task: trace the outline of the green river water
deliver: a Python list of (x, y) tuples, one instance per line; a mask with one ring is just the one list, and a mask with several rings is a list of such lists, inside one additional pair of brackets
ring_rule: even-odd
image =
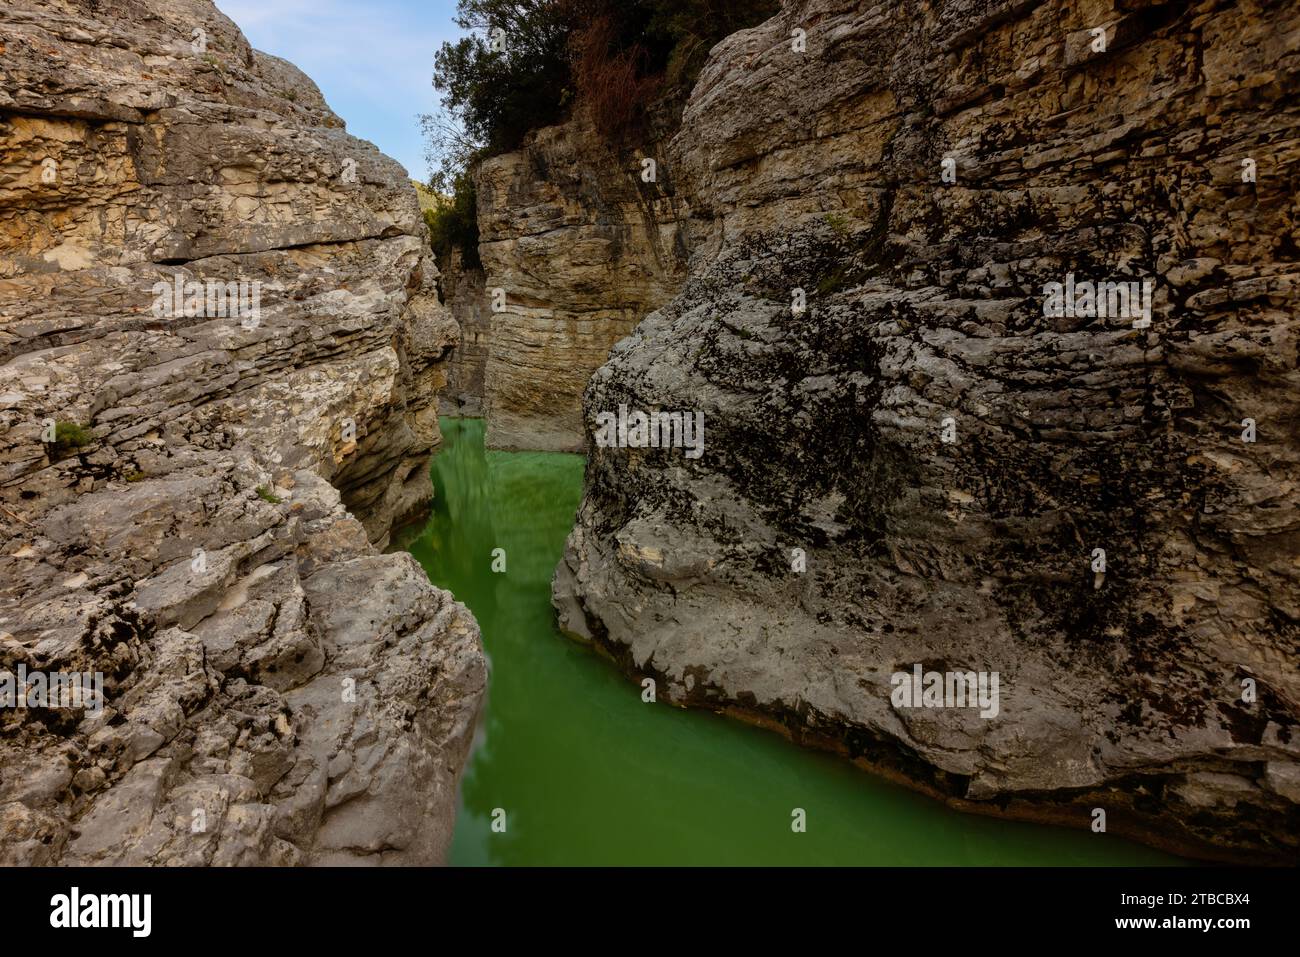
[[(557, 633), (550, 603), (550, 582), (581, 496), (583, 459), (575, 454), (484, 452), (482, 419), (443, 419), (444, 445), (432, 463), (436, 496), (430, 521), (400, 542), (420, 561), (435, 584), (453, 592), (477, 617), (491, 664), (491, 679), (482, 727), (464, 781), (450, 861), (462, 865), (803, 865), (1114, 865), (1176, 863), (1176, 858), (1106, 835), (961, 815), (935, 802), (873, 777), (834, 757), (797, 748), (777, 735), (708, 713), (641, 702), (640, 687), (595, 654)], [(806, 810), (807, 832), (791, 831), (793, 808)], [(493, 549), (506, 551), (506, 572), (492, 572)], [(492, 830), (493, 810), (505, 810), (505, 832)]]

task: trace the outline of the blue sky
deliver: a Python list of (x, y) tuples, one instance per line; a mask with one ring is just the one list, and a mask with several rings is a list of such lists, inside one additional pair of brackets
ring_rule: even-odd
[(237, 23), (255, 48), (290, 60), (316, 82), (333, 110), (344, 119), (351, 134), (370, 141), (403, 164), (414, 178), (425, 180), (427, 173), (418, 114), (434, 112), (439, 99), (431, 84), (434, 53), (443, 41), (461, 35), (452, 21), (457, 0), (214, 0), (219, 9)]

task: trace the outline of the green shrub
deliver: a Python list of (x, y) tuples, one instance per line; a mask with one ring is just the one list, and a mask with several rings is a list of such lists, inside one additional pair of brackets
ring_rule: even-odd
[(823, 219), (835, 234), (839, 238), (843, 239), (848, 237), (850, 233), (848, 221), (845, 216), (837, 213), (829, 213), (824, 215)]
[(255, 489), (256, 493), (260, 499), (271, 504), (281, 504), (282, 500), (278, 496), (274, 495), (270, 488), (266, 485), (260, 485)]
[[(456, 22), (462, 29), (475, 32), (458, 40), (445, 42), (435, 55), (434, 86), (443, 96), (444, 107), (458, 116), (470, 138), (495, 153), (514, 150), (529, 130), (560, 120), (569, 82), (567, 47), (576, 3), (571, 0), (459, 0)], [(504, 30), (504, 49), (492, 49), (493, 30)]]
[[(577, 102), (587, 101), (597, 122), (614, 124), (600, 131), (613, 139), (633, 125), (638, 115), (661, 90), (680, 96), (688, 91), (712, 46), (727, 35), (767, 19), (779, 11), (779, 0), (459, 0), (456, 24), (471, 35), (444, 43), (435, 55), (434, 86), (442, 95), (443, 109), (466, 140), (492, 155), (517, 148), (530, 130), (562, 121)], [(455, 135), (434, 145), (434, 157), (464, 164), (467, 150)], [(495, 30), (504, 30), (504, 45), (494, 50), (492, 41)]]
[[(779, 0), (459, 0), (456, 24), (470, 35), (443, 44), (435, 54), (433, 85), (441, 93), (442, 113), (422, 117), (431, 172), (429, 187), (447, 198), (425, 213), (435, 251), (443, 262), (453, 246), (462, 248), (466, 266), (478, 267), (478, 234), (473, 183), (467, 172), (479, 159), (516, 149), (530, 131), (565, 120), (575, 108), (585, 109), (608, 142), (624, 148), (643, 136), (647, 114), (656, 99), (685, 97), (713, 45), (731, 33), (771, 17), (779, 10)], [(493, 47), (496, 30), (504, 30), (503, 43)]]
[(633, 4), (646, 10), (645, 24), (641, 29), (642, 42), (650, 56), (649, 69), (663, 74), (666, 85), (679, 96), (689, 93), (713, 46), (733, 32), (759, 24), (780, 11), (780, 0), (633, 0)]
[(472, 177), (465, 171), (455, 177), (452, 196), (436, 195), (434, 207), (423, 210), (423, 216), (430, 230), (431, 244), (441, 267), (445, 267), (452, 248), (462, 249), (463, 263), (467, 268), (481, 268), (478, 250), (478, 229), (476, 207), (476, 192)]
[(95, 439), (94, 432), (89, 426), (85, 426), (69, 421), (60, 420), (55, 422), (53, 449), (56, 455), (62, 456), (76, 449), (91, 445)]

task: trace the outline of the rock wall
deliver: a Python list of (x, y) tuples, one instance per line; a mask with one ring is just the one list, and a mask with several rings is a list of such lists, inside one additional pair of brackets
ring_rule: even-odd
[(0, 673), (101, 673), (104, 708), (0, 710), (0, 859), (6, 864), (437, 863), (449, 844), (456, 789), (484, 687), (485, 665), (475, 621), (406, 554), (380, 554), (392, 526), (429, 502), (428, 454), (439, 442), (435, 405), (456, 324), (436, 299), (436, 276), (415, 194), (398, 165), (347, 133), (313, 84), (290, 64), (252, 50), (234, 25), (205, 0), (108, 0), (81, 3), (15, 2), (0, 8)]
[[(780, 15), (717, 46), (687, 106), (667, 164), (693, 215), (691, 277), (675, 300), (642, 322), (595, 375), (583, 401), (586, 430), (617, 408), (703, 412), (706, 444), (698, 459), (677, 448), (593, 447), (580, 512), (553, 587), (562, 626), (613, 656), (631, 675), (656, 677), (660, 696), (765, 724), (806, 745), (830, 749), (964, 810), (1090, 827), (1103, 808), (1108, 831), (1194, 855), (1253, 863), (1296, 861), (1300, 847), (1300, 563), (1300, 373), (1297, 369), (1297, 178), (1300, 168), (1300, 8), (1293, 2), (787, 0)], [(1072, 272), (1077, 280), (1153, 282), (1152, 318), (1047, 314), (1045, 292)], [(995, 717), (953, 701), (926, 708), (896, 697), (894, 675), (922, 671), (998, 673), (1000, 703)]]
[[(537, 131), (520, 151), (490, 158), (476, 169), (480, 246), (492, 324), (485, 376), (485, 408), (489, 448), (581, 451), (584, 441), (580, 397), (592, 372), (605, 361), (612, 346), (629, 333), (644, 316), (673, 297), (686, 273), (687, 242), (678, 225), (686, 216), (655, 138), (640, 152), (617, 154), (581, 119)], [(644, 181), (642, 159), (656, 160), (652, 181)], [(493, 295), (497, 290), (499, 307), (493, 308)]]
[(477, 266), (466, 266), (461, 249), (453, 249), (441, 278), (443, 297), (458, 327), (458, 343), (446, 361), (446, 384), (439, 396), (440, 414), (447, 415), (478, 417), (483, 415), (486, 368), (490, 349), (491, 313), (482, 269)]

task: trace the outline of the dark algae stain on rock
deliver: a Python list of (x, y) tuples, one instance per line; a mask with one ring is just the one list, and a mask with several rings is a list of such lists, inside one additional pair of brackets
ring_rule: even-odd
[[(1126, 9), (1097, 48), (1084, 12), (1068, 4), (866, 3), (811, 0), (712, 50), (669, 148), (677, 198), (690, 210), (691, 262), (679, 292), (618, 343), (583, 395), (589, 441), (600, 413), (619, 407), (701, 411), (705, 452), (592, 446), (582, 503), (553, 587), (562, 628), (604, 647), (626, 672), (666, 682), (665, 697), (760, 722), (806, 744), (836, 752), (969, 811), (1088, 826), (1094, 809), (1106, 810), (1108, 830), (1197, 857), (1253, 863), (1294, 863), (1300, 851), (1299, 669), (1300, 515), (1294, 177), (1300, 54), (1271, 40), (1292, 14), (1287, 4), (1202, 3)], [(961, 708), (916, 708), (894, 699), (895, 677), (920, 662), (947, 672), (1000, 675), (1000, 710), (986, 721)], [(790, 27), (807, 26), (807, 53), (789, 56)], [(816, 136), (791, 137), (791, 123), (815, 115)]]

